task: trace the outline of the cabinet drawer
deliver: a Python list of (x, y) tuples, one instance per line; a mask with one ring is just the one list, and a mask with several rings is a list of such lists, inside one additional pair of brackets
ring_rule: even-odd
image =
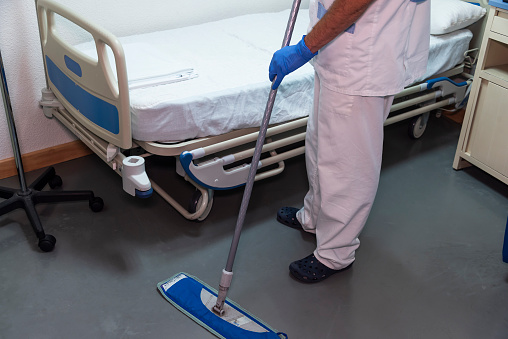
[(494, 16), (493, 22), (491, 27), (491, 31), (507, 36), (508, 36), (508, 13), (500, 11), (498, 11), (496, 16)]
[(473, 120), (469, 139), (467, 149), (471, 156), (489, 167), (505, 176), (508, 176), (508, 112), (506, 108), (508, 105), (508, 89), (482, 79), (481, 82)]

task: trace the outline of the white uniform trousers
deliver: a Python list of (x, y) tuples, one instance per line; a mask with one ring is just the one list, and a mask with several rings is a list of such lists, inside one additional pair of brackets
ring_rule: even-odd
[(379, 180), (382, 157), (383, 137), (383, 124), (389, 113), (394, 96), (379, 97), (351, 96), (332, 91), (323, 86), (317, 73), (315, 79), (314, 109), (309, 118), (306, 135), (306, 162), (308, 179), (310, 188), (304, 199), (304, 207), (298, 211), (297, 216), (305, 231), (316, 234), (317, 246), (314, 254), (318, 260), (330, 268), (339, 269), (346, 267), (355, 260), (355, 252), (360, 243), (358, 237), (366, 222), (376, 194)]

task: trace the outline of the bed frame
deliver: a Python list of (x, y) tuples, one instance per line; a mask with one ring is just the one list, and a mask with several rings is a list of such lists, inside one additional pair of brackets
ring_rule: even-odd
[[(117, 38), (106, 30), (86, 20), (67, 8), (51, 0), (36, 0), (37, 12), (47, 85), (42, 91), (41, 107), (48, 118), (55, 117), (77, 136), (121, 177), (124, 190), (129, 194), (141, 197), (149, 197), (154, 190), (188, 220), (204, 220), (212, 208), (214, 191), (228, 189), (241, 186), (245, 183), (250, 165), (246, 163), (252, 156), (259, 129), (253, 128), (234, 131), (226, 134), (170, 144), (132, 140), (127, 72), (123, 49)], [(419, 138), (425, 129), (430, 112), (451, 105), (459, 107), (465, 104), (472, 77), (464, 71), (464, 67), (472, 67), (475, 61), (473, 48), (464, 63), (430, 80), (410, 87), (396, 95), (390, 117), (386, 120), (385, 126), (411, 118), (409, 133), (412, 138)], [(284, 169), (284, 160), (303, 154), (307, 117), (269, 127), (256, 181), (282, 173)], [(178, 157), (176, 172), (197, 189), (191, 200), (190, 208), (185, 208), (156, 183), (149, 179), (145, 171), (145, 157), (151, 155)], [(98, 53), (98, 60), (92, 60), (76, 50), (57, 35), (55, 27), (55, 14), (67, 19), (91, 34), (95, 41)], [(108, 60), (107, 47), (111, 48), (115, 59), (117, 79), (114, 77)], [(130, 150), (141, 150), (140, 156), (131, 156)]]

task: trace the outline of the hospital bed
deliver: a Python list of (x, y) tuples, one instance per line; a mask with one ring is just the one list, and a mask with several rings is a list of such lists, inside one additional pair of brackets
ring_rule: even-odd
[[(204, 220), (212, 208), (214, 191), (242, 186), (247, 178), (249, 162), (269, 93), (267, 68), (273, 52), (279, 48), (289, 12), (252, 14), (199, 25), (118, 38), (103, 28), (54, 1), (37, 0), (37, 11), (47, 85), (42, 91), (41, 105), (46, 116), (57, 118), (121, 176), (124, 190), (131, 195), (147, 198), (154, 190), (185, 217), (191, 220)], [(411, 118), (409, 130), (412, 138), (422, 136), (430, 112), (445, 107), (457, 108), (464, 104), (473, 77), (464, 70), (475, 63), (469, 45), (473, 35), (470, 30), (462, 29), (440, 36), (432, 36), (428, 72), (422, 79), (396, 96), (387, 125)], [(303, 154), (307, 116), (312, 108), (314, 72), (312, 66), (306, 65), (287, 77), (279, 88), (256, 180), (276, 175), (284, 171), (284, 160)], [(197, 188), (189, 207), (185, 208), (145, 174), (145, 158), (150, 155), (176, 157), (176, 172)], [(87, 31), (94, 39), (74, 46), (66, 42), (62, 28), (58, 23), (61, 17)], [(307, 31), (308, 11), (301, 8), (293, 36), (296, 41)]]

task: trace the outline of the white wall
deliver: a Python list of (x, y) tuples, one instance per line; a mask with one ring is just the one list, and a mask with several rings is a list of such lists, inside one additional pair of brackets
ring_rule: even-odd
[[(54, 119), (47, 119), (38, 105), (41, 88), (45, 87), (45, 82), (34, 0), (0, 0), (0, 49), (2, 54), (14, 116), (22, 153), (27, 153), (72, 141), (77, 139)], [(158, 0), (56, 0), (109, 30), (118, 36), (178, 27), (216, 20), (248, 13), (277, 11), (291, 7), (292, 0), (196, 0), (190, 1)], [(0, 108), (0, 160), (13, 157), (3, 104)], [(308, 7), (308, 0), (302, 0), (302, 8)]]

